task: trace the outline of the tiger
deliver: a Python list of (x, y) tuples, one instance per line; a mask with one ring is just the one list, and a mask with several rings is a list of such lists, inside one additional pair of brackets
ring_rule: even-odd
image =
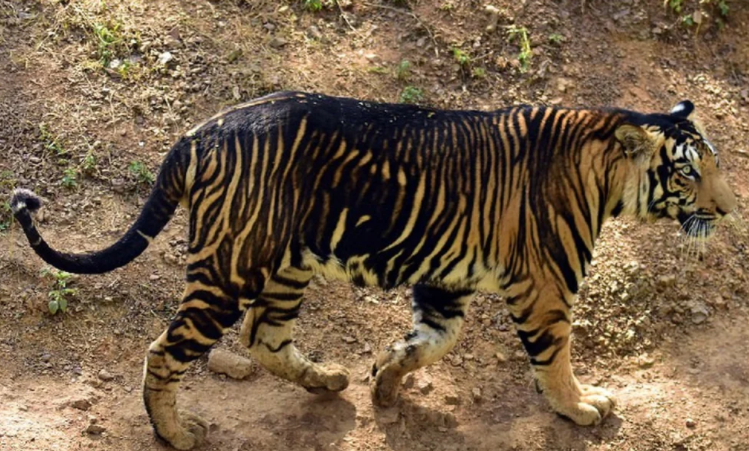
[(339, 392), (349, 385), (349, 370), (340, 364), (312, 362), (294, 345), (293, 332), (305, 289), (315, 275), (388, 289), (405, 284), (412, 286), (412, 330), (376, 356), (369, 384), (375, 406), (394, 406), (403, 376), (443, 358), (456, 344), (472, 297), (478, 290), (503, 296), (532, 369), (536, 385), (554, 411), (580, 425), (597, 425), (615, 408), (615, 397), (605, 388), (579, 383), (570, 364), (572, 308), (591, 261), (594, 244), (606, 219), (624, 215), (648, 222), (663, 218), (678, 220), (687, 236), (707, 237), (736, 206), (734, 195), (721, 175), (717, 149), (706, 137), (691, 101), (681, 101), (668, 113), (647, 114), (623, 109), (514, 106), (493, 111), (446, 110), (414, 105), (381, 103), (302, 92), (279, 92), (227, 109), (180, 137), (165, 157), (151, 192), (134, 223), (115, 244), (97, 252), (69, 254), (53, 249), (40, 235), (32, 216), (42, 201), (30, 190), (18, 189), (12, 194), (11, 208), (35, 253), (48, 264), (71, 273), (96, 274), (114, 270), (137, 258), (170, 220), (179, 204), (189, 211), (189, 237), (184, 294), (170, 325), (149, 347), (144, 361), (143, 401), (156, 436), (179, 450), (191, 449), (206, 440), (208, 423), (190, 412), (177, 409), (176, 392), (190, 364), (203, 355), (243, 316), (239, 337), (255, 361), (274, 374), (314, 393)]

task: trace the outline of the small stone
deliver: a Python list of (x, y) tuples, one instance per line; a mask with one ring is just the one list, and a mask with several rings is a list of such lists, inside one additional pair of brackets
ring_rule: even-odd
[(381, 59), (378, 55), (373, 53), (368, 53), (370, 54), (366, 54), (365, 57), (368, 61), (373, 62), (380, 62), (381, 60)]
[(268, 45), (273, 48), (275, 49), (279, 49), (287, 45), (288, 41), (286, 39), (279, 37), (274, 37), (269, 41)]
[(98, 378), (102, 381), (106, 382), (114, 380), (114, 376), (105, 369), (101, 369), (98, 374)]
[(100, 435), (104, 432), (107, 431), (105, 430), (107, 429), (100, 425), (96, 424), (90, 424), (85, 430), (85, 432), (91, 435)]
[(415, 377), (413, 373), (409, 373), (404, 379), (402, 385), (404, 389), (409, 389), (413, 387), (415, 383)]
[(368, 343), (364, 343), (364, 347), (361, 353), (364, 354), (368, 354), (372, 352), (372, 348), (370, 344)]
[(450, 359), (452, 365), (458, 367), (456, 366), (461, 366), (463, 363), (463, 358), (459, 355), (453, 355)]
[(348, 344), (352, 344), (357, 342), (357, 340), (355, 337), (349, 336), (343, 336), (342, 338), (344, 342), (345, 342)]
[(161, 277), (160, 275), (156, 274), (151, 274), (149, 277), (150, 280), (153, 281), (159, 280)]
[(482, 398), (481, 388), (476, 387), (474, 389), (473, 387), (472, 393), (473, 401), (477, 403), (481, 402)]
[(171, 53), (167, 51), (160, 54), (158, 58), (158, 63), (162, 65), (166, 65), (172, 61), (173, 61), (174, 57)]
[(670, 287), (674, 285), (675, 285), (676, 281), (677, 280), (676, 275), (670, 274), (666, 275), (665, 275), (658, 277), (657, 281), (658, 285), (665, 288), (666, 287)]
[(418, 387), (419, 392), (425, 395), (429, 394), (433, 389), (433, 384), (430, 378), (426, 377), (421, 377), (423, 378), (420, 378), (417, 384), (417, 389)]
[(383, 424), (393, 424), (397, 422), (399, 418), (400, 413), (398, 407), (393, 407), (391, 408), (383, 409), (379, 411), (379, 418)]
[(506, 355), (500, 352), (497, 352), (495, 355), (496, 358), (499, 363), (504, 363), (508, 360), (507, 359)]
[(216, 349), (210, 352), (208, 360), (208, 370), (220, 374), (224, 374), (234, 379), (240, 380), (245, 379), (254, 373), (251, 360), (224, 350)]
[(445, 395), (444, 400), (447, 405), (459, 405), (460, 403), (460, 397), (456, 394), (452, 393), (452, 394)]
[(27, 412), (28, 411), (28, 407), (25, 405), (22, 404), (18, 406), (18, 410), (23, 412)]
[(705, 305), (701, 303), (695, 303), (691, 309), (691, 318), (692, 322), (696, 325), (701, 324), (705, 322), (709, 316), (709, 311)]
[(737, 149), (736, 152), (738, 155), (744, 158), (749, 158), (749, 153), (747, 150), (741, 149)]
[(323, 35), (319, 28), (315, 25), (311, 25), (307, 30), (307, 33), (310, 38), (317, 40), (321, 40), (323, 37)]
[(526, 352), (519, 350), (514, 353), (513, 356), (515, 360), (524, 360), (528, 357), (527, 356)]
[(653, 366), (655, 362), (655, 359), (651, 356), (646, 353), (645, 353), (638, 356), (637, 361), (639, 367), (643, 369), (645, 369), (649, 368)]
[(92, 405), (90, 401), (86, 399), (76, 399), (71, 402), (70, 405), (72, 407), (79, 410), (86, 411), (90, 409)]
[(691, 429), (693, 429), (697, 426), (696, 421), (690, 418), (689, 417), (686, 421), (686, 426)]

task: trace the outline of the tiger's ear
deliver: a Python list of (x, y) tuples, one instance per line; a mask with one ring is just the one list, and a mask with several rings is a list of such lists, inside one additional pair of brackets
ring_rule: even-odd
[(694, 114), (695, 110), (695, 105), (689, 100), (685, 100), (680, 102), (671, 109), (670, 114), (681, 118), (688, 119)]
[(695, 106), (690, 100), (685, 100), (680, 102), (671, 109), (670, 114), (679, 118), (685, 119), (691, 122), (699, 133), (704, 136), (705, 130), (703, 125), (696, 112)]
[(615, 134), (616, 138), (621, 144), (625, 154), (629, 157), (637, 159), (648, 158), (654, 153), (657, 148), (657, 144), (653, 136), (640, 126), (629, 124), (623, 124), (616, 129)]

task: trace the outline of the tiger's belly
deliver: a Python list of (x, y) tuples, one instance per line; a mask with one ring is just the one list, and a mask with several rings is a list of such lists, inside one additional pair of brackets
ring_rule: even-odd
[(359, 255), (343, 260), (334, 255), (322, 257), (308, 250), (303, 254), (303, 264), (315, 273), (329, 279), (351, 282), (359, 286), (373, 286), (388, 289), (404, 284), (424, 283), (464, 289), (468, 288), (494, 292), (500, 292), (495, 273), (492, 269), (476, 263), (475, 259), (465, 258), (444, 264), (439, 261), (411, 261), (399, 264), (394, 258), (384, 262), (375, 255)]

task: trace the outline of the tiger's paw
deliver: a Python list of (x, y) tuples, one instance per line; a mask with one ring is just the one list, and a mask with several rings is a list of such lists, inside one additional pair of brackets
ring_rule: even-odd
[(208, 423), (200, 417), (189, 412), (179, 412), (179, 426), (168, 433), (156, 432), (159, 437), (170, 444), (173, 447), (179, 450), (190, 450), (202, 444), (206, 439), (209, 427)]
[(589, 385), (580, 384), (581, 393), (577, 402), (567, 406), (557, 409), (558, 413), (563, 416), (582, 426), (590, 426), (597, 425), (607, 416), (611, 413), (616, 405), (615, 397), (608, 391), (602, 388)]
[(338, 392), (347, 388), (349, 384), (350, 373), (347, 368), (335, 363), (329, 363), (324, 365), (314, 365), (308, 368), (305, 372), (300, 383), (308, 392), (315, 394), (321, 394), (329, 392)]
[(373, 379), (370, 386), (372, 399), (373, 403), (377, 406), (385, 408), (395, 405), (398, 399), (399, 389), (401, 382), (401, 377), (400, 372), (396, 370), (393, 365), (386, 365), (380, 369), (376, 363), (372, 370)]

